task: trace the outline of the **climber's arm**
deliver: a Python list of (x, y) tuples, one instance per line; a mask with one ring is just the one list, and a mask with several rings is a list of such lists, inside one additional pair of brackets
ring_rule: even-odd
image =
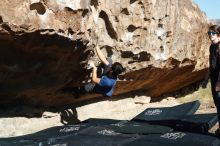
[(96, 43), (95, 49), (99, 58), (101, 61), (101, 62), (107, 66), (109, 63), (104, 55), (97, 44)]
[(92, 73), (92, 81), (97, 84), (99, 84), (99, 83), (101, 79), (97, 77), (97, 68), (94, 64), (94, 62), (91, 62), (90, 64), (92, 67), (93, 68)]
[(92, 75), (92, 81), (97, 84), (99, 84), (99, 83), (101, 79), (97, 77), (97, 68), (95, 68), (97, 67), (93, 68)]

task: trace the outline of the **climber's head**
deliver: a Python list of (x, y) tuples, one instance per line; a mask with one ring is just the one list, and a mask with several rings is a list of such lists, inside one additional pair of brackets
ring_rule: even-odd
[(116, 62), (111, 66), (113, 67), (109, 68), (109, 70), (107, 74), (111, 77), (113, 78), (117, 78), (119, 74), (120, 74), (125, 71), (125, 67), (124, 69), (123, 67), (120, 63)]

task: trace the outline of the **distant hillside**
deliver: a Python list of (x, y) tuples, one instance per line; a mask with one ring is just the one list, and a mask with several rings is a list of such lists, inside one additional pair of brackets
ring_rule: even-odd
[(215, 24), (220, 25), (220, 19), (211, 19), (210, 21)]

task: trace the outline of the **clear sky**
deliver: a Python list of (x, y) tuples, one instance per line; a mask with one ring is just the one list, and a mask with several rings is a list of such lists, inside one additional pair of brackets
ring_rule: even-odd
[(199, 6), (201, 10), (205, 12), (209, 20), (210, 19), (220, 19), (220, 0), (194, 0), (194, 2), (196, 2)]

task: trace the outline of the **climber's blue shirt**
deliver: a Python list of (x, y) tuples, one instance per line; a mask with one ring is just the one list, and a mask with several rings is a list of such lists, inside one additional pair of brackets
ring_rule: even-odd
[(108, 68), (112, 66), (112, 62), (111, 58), (109, 58), (107, 59), (109, 63), (108, 65), (104, 67), (103, 73), (101, 79), (99, 83), (96, 87), (96, 89), (95, 89), (97, 93), (100, 93), (104, 95), (109, 97), (112, 96), (114, 89), (114, 88), (116, 84), (117, 79), (114, 79), (107, 76), (106, 73), (107, 68)]
[(96, 88), (96, 92), (99, 93), (103, 94), (104, 95), (109, 97), (112, 96), (114, 88), (116, 84), (117, 79), (114, 79), (109, 77), (105, 75), (104, 74), (101, 78), (100, 82)]

